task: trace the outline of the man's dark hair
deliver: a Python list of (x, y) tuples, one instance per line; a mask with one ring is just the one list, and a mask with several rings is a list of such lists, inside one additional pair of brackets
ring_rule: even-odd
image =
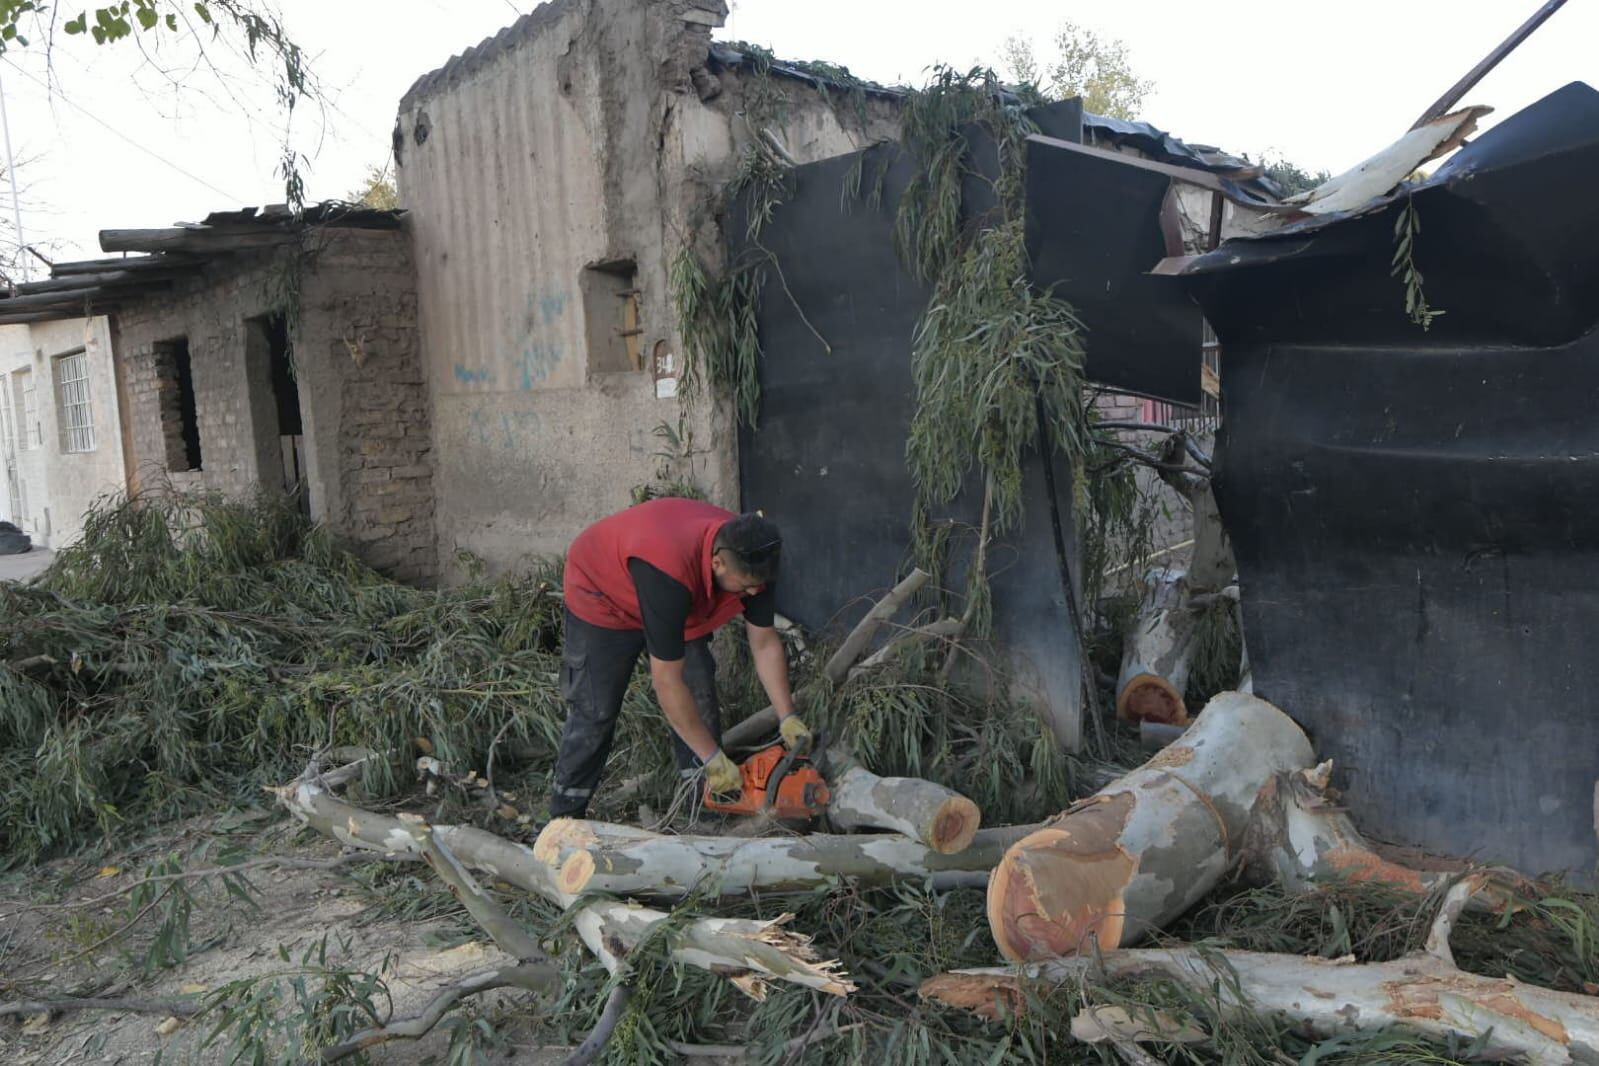
[(778, 573), (781, 554), (781, 534), (776, 524), (759, 513), (749, 513), (735, 517), (724, 524), (718, 532), (713, 546), (715, 550), (727, 552), (734, 567), (741, 573), (762, 584), (770, 583)]

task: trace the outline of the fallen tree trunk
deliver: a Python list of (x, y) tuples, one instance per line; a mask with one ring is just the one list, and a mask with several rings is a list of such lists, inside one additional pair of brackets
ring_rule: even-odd
[(1187, 570), (1156, 569), (1146, 577), (1139, 613), (1125, 637), (1122, 667), (1118, 679), (1116, 706), (1118, 717), (1127, 720), (1184, 724), (1189, 717), (1183, 695), (1192, 666), (1201, 620), (1200, 603), (1222, 596), (1237, 599), (1236, 587), (1229, 587), (1237, 566), (1208, 476), (1183, 470), (1184, 452), (1193, 448), (1185, 433), (1172, 433), (1161, 445), (1156, 471), (1165, 483), (1188, 501), (1192, 520), (1193, 546)]
[(837, 878), (850, 878), (867, 885), (883, 885), (897, 879), (931, 880), (936, 887), (974, 884), (996, 865), (1008, 847), (1034, 830), (1035, 826), (1006, 827), (978, 832), (968, 849), (947, 856), (898, 834), (814, 835), (744, 839), (715, 836), (674, 836), (641, 832), (628, 827), (583, 820), (557, 819), (544, 828), (533, 848), (534, 855), (555, 870), (558, 889), (574, 896), (587, 892), (670, 901), (686, 896), (696, 886), (710, 884), (723, 896), (742, 897), (754, 892), (811, 891)]
[[(960, 853), (970, 845), (981, 824), (981, 813), (973, 801), (941, 785), (915, 778), (881, 777), (859, 766), (851, 766), (829, 777), (830, 798), (827, 817), (836, 827), (846, 830), (868, 828), (893, 830), (944, 855)], [(833, 757), (841, 761), (841, 753)]]
[(1111, 951), (1100, 956), (1058, 959), (1025, 967), (959, 971), (932, 978), (921, 987), (923, 997), (995, 1018), (1024, 1009), (1028, 985), (1144, 977), (1169, 978), (1218, 1003), (1224, 1012), (1249, 1011), (1279, 1015), (1295, 1022), (1305, 1033), (1319, 1039), (1398, 1026), (1434, 1040), (1482, 1040), (1481, 1055), (1486, 1059), (1523, 1061), (1538, 1066), (1575, 1063), (1599, 1065), (1599, 998), (1467, 973), (1456, 968), (1447, 941), (1454, 920), (1481, 886), (1473, 878), (1454, 886), (1436, 921), (1426, 949), (1391, 962), (1362, 964), (1287, 955), (1187, 947)]
[[(1279, 773), (1266, 783), (1257, 799), (1241, 849), (1244, 869), (1256, 881), (1277, 883), (1292, 891), (1311, 891), (1328, 883), (1375, 882), (1423, 896), (1461, 876), (1459, 871), (1422, 871), (1385, 858), (1360, 834), (1330, 787), (1331, 761), (1312, 768)], [(1537, 891), (1531, 880), (1514, 871), (1501, 868), (1483, 869), (1484, 886), (1472, 900), (1477, 908), (1499, 910), (1518, 892), (1524, 895)]]
[(1265, 701), (1237, 693), (1223, 693), (1212, 700), (1181, 740), (1011, 847), (989, 881), (988, 914), (995, 941), (1007, 958), (1025, 962), (1072, 954), (1092, 944), (1105, 951), (1135, 942), (1186, 910), (1218, 883), (1243, 839), (1257, 793), (1274, 775), (1310, 765), (1313, 755), (1308, 739), (1286, 714)]
[[(767, 982), (774, 978), (842, 997), (855, 989), (836, 961), (818, 960), (807, 937), (783, 928), (786, 916), (772, 921), (702, 918), (685, 923), (679, 933), (671, 955), (678, 961), (726, 976), (755, 999), (764, 998)], [(573, 925), (589, 949), (612, 972), (653, 926), (671, 917), (663, 912), (621, 902), (596, 901), (577, 906), (577, 898), (560, 890), (550, 867), (537, 859), (531, 849), (482, 830), (463, 826), (432, 826), (432, 835), (466, 867), (487, 873), (495, 879), (542, 896), (573, 912)], [(299, 820), (329, 837), (351, 847), (422, 858), (421, 848), (407, 825), (392, 817), (363, 810), (333, 797), (315, 777), (304, 777), (295, 783), (272, 790), (280, 802)]]
[(1137, 617), (1124, 637), (1121, 669), (1117, 684), (1116, 709), (1118, 719), (1183, 725), (1189, 720), (1184, 693), (1192, 662), (1199, 615), (1187, 607), (1187, 580), (1185, 571), (1161, 568), (1148, 573)]

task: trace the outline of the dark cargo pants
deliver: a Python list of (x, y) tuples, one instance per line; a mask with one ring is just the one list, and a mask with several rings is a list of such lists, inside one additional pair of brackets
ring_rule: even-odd
[[(637, 659), (646, 646), (643, 631), (606, 629), (581, 621), (568, 610), (565, 616), (565, 640), (561, 673), (562, 692), (567, 714), (555, 770), (549, 817), (583, 817), (600, 780), (613, 742), (614, 730)], [(685, 643), (684, 676), (702, 720), (714, 738), (720, 739), (719, 709), (715, 690), (715, 665), (708, 636)], [(699, 771), (699, 758), (673, 733), (677, 769), (686, 777)]]

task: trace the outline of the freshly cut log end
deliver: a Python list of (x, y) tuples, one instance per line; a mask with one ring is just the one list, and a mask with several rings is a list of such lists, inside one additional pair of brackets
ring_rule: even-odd
[(963, 853), (971, 844), (981, 825), (981, 814), (975, 802), (966, 797), (957, 795), (946, 800), (934, 818), (930, 846), (938, 853), (947, 855)]
[(956, 854), (969, 847), (981, 823), (981, 812), (973, 801), (939, 784), (915, 778), (882, 778), (854, 764), (831, 778), (832, 793), (828, 813), (834, 825), (846, 831), (865, 828), (891, 830), (912, 838), (942, 855)]
[(991, 929), (1002, 954), (1013, 961), (1033, 961), (1075, 954), (1093, 943), (1107, 951), (1121, 945), (1126, 915), (1125, 893), (1137, 872), (1138, 862), (1117, 844), (1135, 800), (1131, 793), (1120, 793), (1076, 812), (1068, 829), (1050, 825), (1031, 834), (1014, 845), (992, 875), (987, 896), (987, 908)]
[(1203, 897), (1228, 872), (1263, 785), (1277, 774), (1305, 768), (1314, 758), (1308, 739), (1286, 714), (1264, 701), (1234, 692), (1215, 696), (1181, 740), (1012, 846), (992, 873), (987, 901), (991, 931), (1005, 957), (1018, 961), (1035, 961), (1076, 954), (1092, 946), (1105, 950), (1128, 946), (1170, 921)]
[(1190, 721), (1184, 698), (1167, 679), (1154, 674), (1142, 673), (1129, 680), (1118, 695), (1116, 709), (1118, 718), (1126, 721), (1184, 725)]
[(588, 851), (580, 851), (572, 854), (562, 863), (557, 876), (557, 885), (561, 891), (573, 895), (581, 895), (595, 873), (595, 861)]

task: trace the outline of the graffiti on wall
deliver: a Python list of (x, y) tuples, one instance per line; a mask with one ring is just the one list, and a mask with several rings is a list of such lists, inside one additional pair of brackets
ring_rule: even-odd
[(524, 317), (524, 338), (514, 357), (513, 376), (523, 391), (532, 391), (552, 375), (564, 356), (563, 346), (554, 335), (556, 322), (565, 315), (569, 298), (564, 290), (552, 290), (541, 294), (528, 296)]

